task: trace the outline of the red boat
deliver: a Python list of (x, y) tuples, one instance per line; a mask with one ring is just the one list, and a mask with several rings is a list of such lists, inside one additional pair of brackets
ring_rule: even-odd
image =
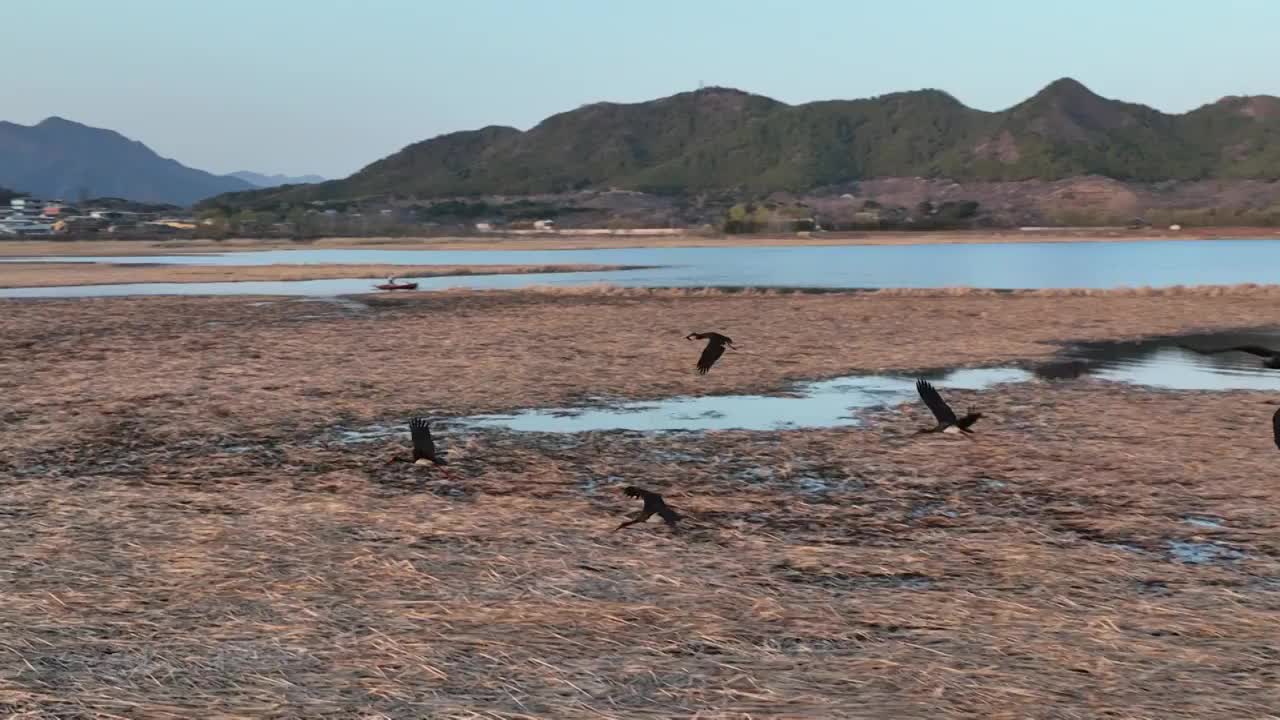
[(385, 290), (412, 290), (418, 288), (418, 283), (414, 282), (407, 282), (405, 283), (385, 283), (374, 286), (376, 289)]

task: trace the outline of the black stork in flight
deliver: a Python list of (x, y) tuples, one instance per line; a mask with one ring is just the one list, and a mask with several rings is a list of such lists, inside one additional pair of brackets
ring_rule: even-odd
[(682, 518), (677, 512), (667, 505), (661, 495), (638, 487), (628, 486), (623, 489), (624, 494), (631, 497), (642, 498), (644, 503), (643, 508), (628, 515), (631, 519), (619, 525), (613, 532), (634, 524), (646, 522), (652, 515), (656, 514), (666, 522), (668, 526), (675, 530), (677, 521)]
[(1263, 358), (1262, 367), (1270, 369), (1280, 369), (1280, 352), (1256, 345), (1242, 345), (1210, 350), (1203, 350), (1184, 345), (1180, 345), (1185, 349), (1202, 354), (1217, 354), (1234, 351), (1251, 354)]
[(394, 456), (389, 462), (403, 462), (415, 465), (424, 465), (433, 464), (441, 468), (442, 472), (446, 475), (450, 474), (444, 466), (448, 465), (442, 454), (438, 452), (430, 431), (430, 422), (427, 417), (417, 416), (410, 419), (409, 423), (412, 445), (412, 454), (411, 458), (401, 455)]
[(918, 430), (916, 434), (938, 432), (974, 434), (969, 428), (983, 415), (979, 412), (971, 412), (959, 418), (934, 387), (924, 379), (917, 379), (916, 388), (921, 398), (938, 421), (935, 427)]
[(733, 347), (732, 339), (724, 335), (714, 332), (707, 332), (703, 333), (691, 333), (686, 336), (686, 340), (705, 339), (709, 341), (704, 349), (697, 363), (697, 372), (704, 375), (710, 370), (712, 366), (723, 354), (726, 346)]

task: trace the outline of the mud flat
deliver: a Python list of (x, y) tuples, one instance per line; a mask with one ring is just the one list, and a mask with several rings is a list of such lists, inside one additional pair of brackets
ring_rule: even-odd
[[(1280, 297), (1272, 287), (1102, 293), (738, 293), (681, 291), (438, 292), (311, 302), (250, 297), (0, 301), (0, 579), (0, 707), (14, 716), (229, 717), (819, 717), (1264, 717), (1279, 712), (1280, 660), (1271, 649), (1280, 615), (1280, 498), (1269, 422), (1280, 398), (1266, 391), (1170, 392), (1096, 380), (1029, 381), (944, 393), (953, 406), (984, 411), (974, 439), (913, 434), (931, 423), (918, 403), (869, 411), (861, 427), (788, 431), (522, 433), (470, 427), (450, 417), (604, 399), (779, 391), (789, 382), (895, 369), (1028, 363), (1054, 354), (1058, 341), (1118, 338), (1274, 323)], [(386, 462), (408, 435), (353, 442), (340, 428), (436, 413), (453, 478)], [(629, 483), (660, 490), (688, 519), (679, 535), (656, 523), (609, 533), (636, 505), (617, 491)], [(702, 346), (682, 336), (704, 328), (722, 330), (740, 344), (701, 378), (691, 368)]]

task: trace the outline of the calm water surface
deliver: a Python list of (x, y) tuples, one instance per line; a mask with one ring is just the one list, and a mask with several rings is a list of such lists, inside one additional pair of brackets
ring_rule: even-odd
[[(861, 422), (856, 411), (888, 407), (916, 398), (915, 378), (903, 376), (852, 376), (797, 386), (795, 396), (731, 395), (674, 398), (655, 402), (628, 403), (606, 408), (531, 410), (511, 415), (478, 416), (470, 419), (473, 425), (495, 426), (522, 431), (579, 432), (593, 430), (769, 430), (856, 425)], [(942, 391), (948, 388), (983, 389), (1002, 382), (1015, 382), (1030, 379), (1030, 373), (1014, 368), (952, 370), (931, 381)]]
[[(214, 265), (321, 264), (593, 264), (661, 266), (642, 270), (504, 276), (465, 276), (421, 280), (423, 290), (449, 287), (510, 288), (541, 284), (574, 285), (604, 282), (621, 286), (719, 287), (920, 288), (963, 286), (1002, 289), (1025, 288), (1099, 288), (1209, 284), (1270, 283), (1280, 282), (1280, 240), (1235, 240), (864, 246), (697, 248), (630, 248), (597, 250), (471, 251), (346, 249), (309, 249), (170, 256), (10, 258), (2, 261), (153, 263)], [(168, 283), (28, 289), (0, 289), (0, 297), (59, 297), (134, 294), (254, 294), (327, 295), (371, 291), (370, 279), (240, 283)]]
[(1280, 369), (1262, 368), (1262, 358), (1242, 352), (1203, 354), (1197, 351), (1213, 350), (1243, 345), (1258, 345), (1280, 351), (1280, 327), (1249, 330), (1155, 337), (1125, 342), (1105, 342), (1077, 344), (1066, 348), (1055, 361), (1036, 366), (1034, 373), (1042, 379), (1059, 380), (1086, 376), (1154, 388), (1174, 390), (1247, 390), (1280, 391)]

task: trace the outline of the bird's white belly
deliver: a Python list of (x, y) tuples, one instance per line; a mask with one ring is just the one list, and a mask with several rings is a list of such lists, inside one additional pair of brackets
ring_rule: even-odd
[(428, 465), (432, 464), (431, 461), (425, 458), (420, 458), (413, 463), (416, 465)]
[(942, 431), (943, 433), (956, 434), (960, 433), (961, 431), (958, 426), (952, 425), (947, 427)]

